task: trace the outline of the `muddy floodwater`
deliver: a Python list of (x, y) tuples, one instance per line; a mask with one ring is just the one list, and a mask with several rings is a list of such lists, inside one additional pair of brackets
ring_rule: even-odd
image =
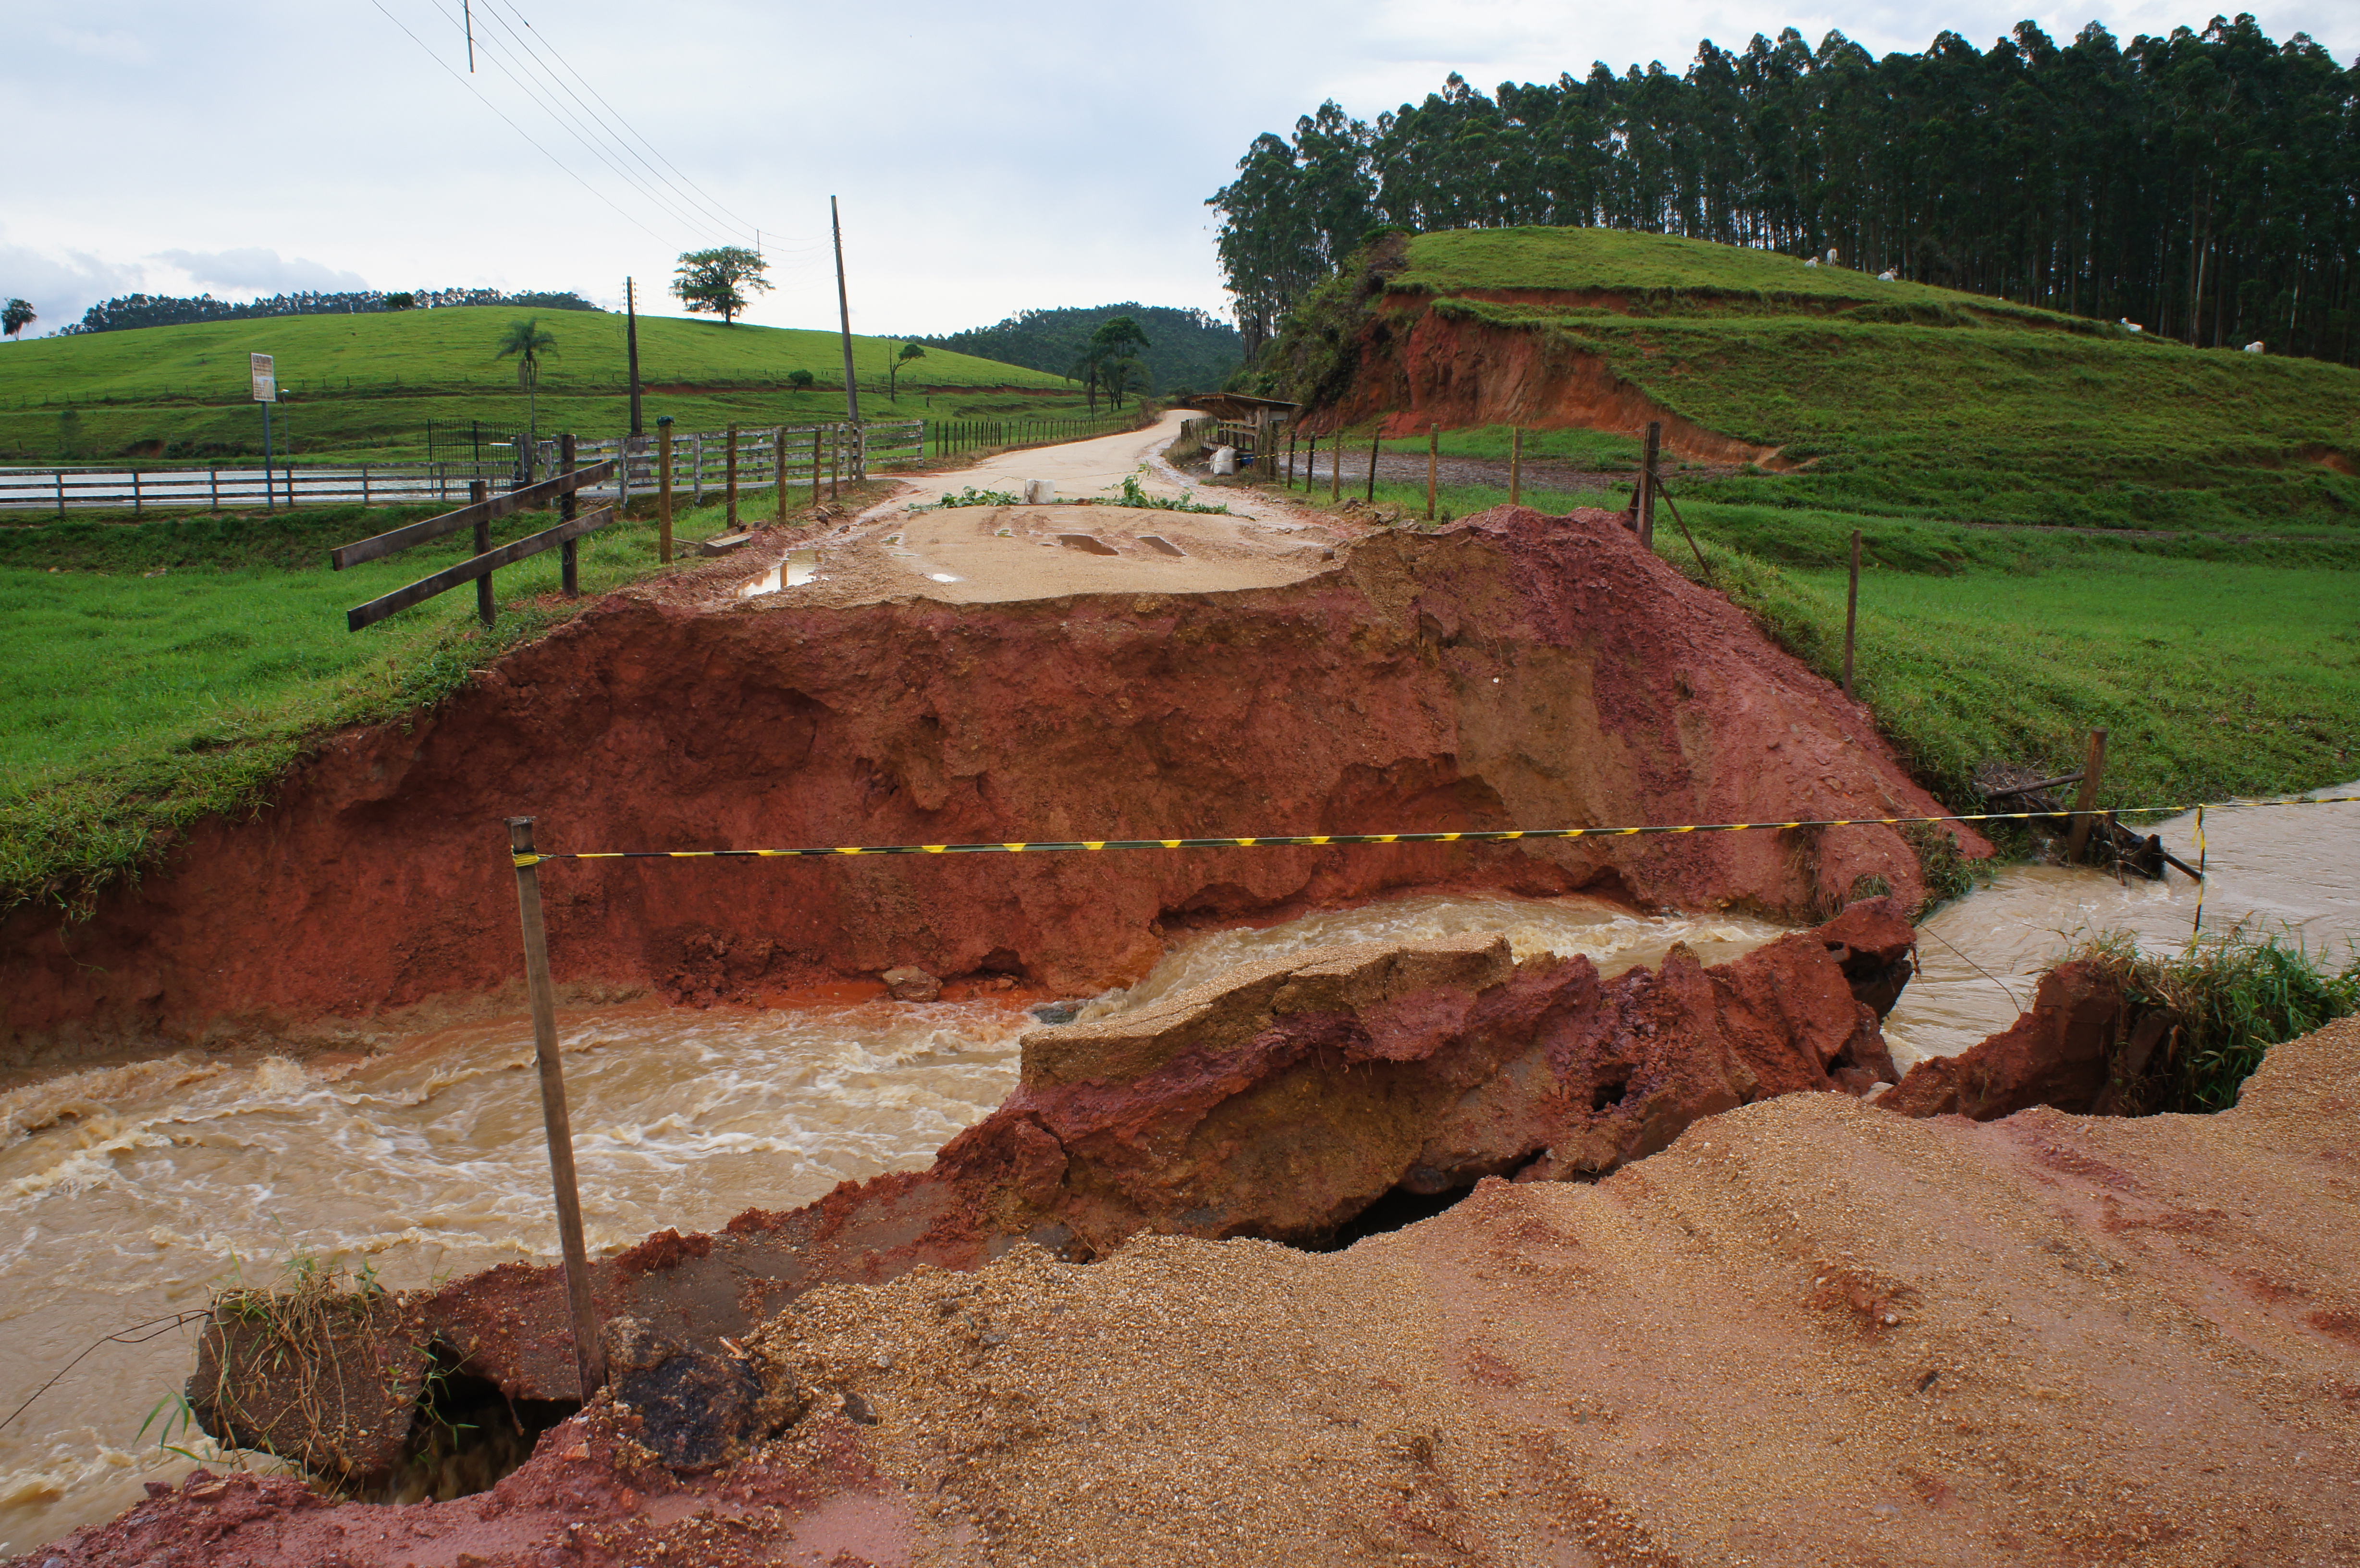
[[(267, 1283), (295, 1256), (370, 1267), (392, 1287), (421, 1286), (509, 1258), (554, 1257), (529, 1021), (517, 1018), (419, 1035), (386, 1054), (359, 1060), (222, 1063), (192, 1056), (49, 1076), (0, 1096), (0, 1416), (98, 1336), (202, 1305), (224, 1280)], [(940, 1144), (997, 1106), (1016, 1081), (1019, 1036), (1039, 1023), (1014, 1005), (874, 1003), (818, 1008), (686, 1010), (645, 1002), (561, 1017), (589, 1244), (613, 1251), (663, 1225), (713, 1229), (749, 1205), (789, 1207), (817, 1198), (838, 1181), (926, 1165)], [(144, 1417), (187, 1376), (193, 1330), (94, 1351), (0, 1434), (0, 1555), (11, 1554), (118, 1511), (192, 1464), (137, 1437)], [(1658, 961), (1674, 942), (1688, 942), (1708, 964), (1734, 957), (1778, 933), (1776, 926), (1738, 918), (1640, 919), (1586, 900), (1421, 896), (1256, 930), (1209, 933), (1183, 943), (1139, 986), (1089, 1002), (1091, 1015), (1140, 1005), (1245, 962), (1328, 942), (1423, 940), (1472, 931), (1505, 934), (1518, 954), (1586, 953), (1608, 974)], [(212, 1452), (201, 1436), (179, 1431), (169, 1440), (199, 1454)]]
[[(1905, 1070), (1925, 1056), (1955, 1054), (2011, 1024), (2031, 999), (2038, 976), (2089, 936), (2108, 931), (2130, 931), (2148, 951), (2171, 951), (2189, 942), (2198, 910), (2197, 884), (2174, 870), (2160, 883), (2055, 866), (2018, 865), (2001, 871), (1990, 884), (1933, 913), (1920, 927), (1919, 971), (1885, 1026), (1896, 1064)], [(2282, 933), (2341, 965), (2360, 938), (2360, 802), (2300, 807), (2207, 810), (2202, 931), (2212, 937), (2240, 925), (2257, 934)], [(2197, 865), (2194, 814), (2148, 825), (2172, 854)], [(2360, 794), (2355, 783), (2312, 792), (2322, 797)]]
[[(298, 1256), (372, 1268), (389, 1286), (419, 1286), (507, 1259), (554, 1257), (528, 1021), (516, 1017), (417, 1036), (374, 1058), (224, 1062), (191, 1056), (51, 1075), (0, 1095), (0, 1416), (100, 1335), (200, 1307), (224, 1281), (268, 1282)], [(1037, 1020), (1009, 1003), (871, 1004), (806, 1008), (684, 1010), (642, 1002), (561, 1018), (590, 1245), (613, 1251), (663, 1225), (712, 1229), (748, 1206), (788, 1207), (815, 1199), (838, 1181), (925, 1165), (942, 1142), (994, 1109), (1016, 1081), (1019, 1036)], [(1886, 1025), (1898, 1062), (1961, 1050), (2014, 1020), (2040, 971), (2091, 932), (2128, 928), (2154, 949), (2185, 942), (2196, 907), (2189, 880), (2120, 885), (2105, 874), (2019, 866), (1928, 920), (1919, 948), (1924, 967)], [(1258, 929), (1204, 933), (1181, 943), (1140, 985), (1089, 1001), (1084, 1017), (1140, 1006), (1246, 962), (1328, 942), (1415, 941), (1474, 931), (1505, 934), (1518, 955), (1588, 953), (1608, 974), (1658, 961), (1675, 941), (1721, 963), (1775, 937), (1778, 927), (1738, 917), (1638, 918), (1587, 900), (1418, 896)], [(143, 1420), (188, 1372), (191, 1330), (172, 1329), (143, 1344), (101, 1346), (0, 1433), (0, 1555), (20, 1552), (137, 1501), (143, 1481), (171, 1478), (193, 1464), (137, 1436)], [(2210, 874), (2203, 928), (2285, 929), (2337, 955), (2360, 936), (2360, 805), (2207, 812)], [(2192, 819), (2160, 825), (2167, 847), (2193, 862)], [(211, 1447), (183, 1430), (169, 1440), (201, 1455)]]

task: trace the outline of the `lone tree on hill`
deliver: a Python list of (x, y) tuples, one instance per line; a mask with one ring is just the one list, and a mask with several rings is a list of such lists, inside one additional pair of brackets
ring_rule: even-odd
[(527, 389), (529, 397), (529, 441), (537, 441), (537, 388), (541, 354), (555, 352), (555, 335), (538, 328), (536, 317), (510, 322), (494, 357), (519, 356), (519, 384)]
[(1135, 319), (1126, 315), (1109, 319), (1094, 330), (1074, 373), (1084, 378), (1093, 416), (1098, 391), (1106, 391), (1114, 408), (1120, 408), (1123, 393), (1135, 378), (1144, 379), (1144, 365), (1138, 354), (1152, 345)]
[(16, 339), (24, 328), (38, 319), (34, 309), (29, 302), (20, 298), (14, 298), (7, 300), (5, 307), (0, 307), (0, 327), (9, 338)]
[(915, 343), (906, 343), (889, 363), (889, 401), (898, 400), (898, 372), (912, 361), (926, 356), (924, 347)]
[(734, 324), (734, 316), (749, 309), (748, 291), (765, 292), (774, 288), (765, 278), (767, 263), (759, 255), (742, 247), (726, 246), (682, 254), (671, 290), (684, 302), (691, 312), (723, 314), (725, 324)]
[(789, 373), (787, 379), (790, 385), (797, 390), (808, 389), (814, 386), (815, 377), (813, 373), (807, 369), (799, 368)]

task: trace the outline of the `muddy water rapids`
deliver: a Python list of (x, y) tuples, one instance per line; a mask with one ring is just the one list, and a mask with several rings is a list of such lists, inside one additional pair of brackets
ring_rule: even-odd
[[(416, 1286), (511, 1258), (554, 1256), (528, 1022), (514, 1017), (419, 1035), (370, 1057), (221, 1061), (186, 1055), (22, 1078), (0, 1087), (0, 1409), (3, 1416), (100, 1336), (200, 1308), (224, 1281), (272, 1282), (295, 1259), (370, 1269), (389, 1286)], [(663, 1225), (713, 1229), (748, 1205), (785, 1208), (816, 1198), (838, 1181), (927, 1164), (939, 1144), (996, 1106), (1015, 1082), (1018, 1037), (1039, 1021), (1012, 1002), (877, 1003), (795, 1008), (688, 1010), (639, 1002), (561, 1017), (590, 1245), (611, 1252)], [(1930, 919), (1920, 948), (1924, 968), (1887, 1025), (1899, 1062), (1961, 1050), (2013, 1019), (2039, 970), (2081, 935), (2129, 928), (2152, 948), (2185, 941), (2196, 901), (2186, 878), (2124, 886), (2101, 874), (2019, 866)], [(140, 1437), (141, 1424), (187, 1374), (191, 1330), (169, 1328), (140, 1343), (101, 1345), (0, 1432), (0, 1555), (16, 1553), (119, 1510), (214, 1451), (164, 1410)], [(1326, 942), (1420, 940), (1469, 931), (1505, 933), (1517, 955), (1588, 953), (1607, 973), (1657, 961), (1674, 942), (1720, 963), (1775, 936), (1777, 927), (1732, 916), (1639, 918), (1588, 900), (1426, 896), (1192, 939), (1132, 989), (1089, 1001), (1084, 1016), (1136, 1007), (1241, 962)], [(2208, 931), (2245, 920), (2338, 952), (2360, 935), (2360, 805), (2209, 813)], [(2166, 844), (2192, 859), (2190, 822), (2163, 825)]]

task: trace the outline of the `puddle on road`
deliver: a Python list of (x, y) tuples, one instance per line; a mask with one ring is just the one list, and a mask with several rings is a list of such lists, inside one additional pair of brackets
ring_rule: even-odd
[(815, 548), (792, 550), (781, 562), (763, 576), (741, 586), (737, 596), (742, 599), (777, 592), (782, 588), (801, 586), (813, 580), (818, 570), (818, 553)]

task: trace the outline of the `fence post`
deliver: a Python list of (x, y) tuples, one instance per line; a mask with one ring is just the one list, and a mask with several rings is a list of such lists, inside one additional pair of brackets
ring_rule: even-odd
[(701, 506), (703, 481), (703, 442), (702, 432), (692, 434), (692, 469), (693, 506)]
[(1429, 469), (1426, 516), (1427, 520), (1435, 520), (1437, 514), (1438, 471), (1438, 423), (1429, 422)]
[(521, 926), (535, 1035), (537, 1065), (579, 1382), (579, 1395), (585, 1403), (605, 1381), (605, 1368), (595, 1313), (559, 1045), (537, 867), (521, 857), (534, 855), (532, 816), (508, 819), (512, 855), (516, 861)]
[(1344, 430), (1340, 426), (1331, 441), (1331, 505), (1340, 502), (1341, 485), (1341, 463), (1344, 447)]
[[(578, 539), (566, 539), (561, 545), (562, 589), (568, 597), (578, 597)], [(575, 436), (569, 432), (559, 436), (559, 471), (561, 474), (571, 474), (575, 469), (576, 449)], [(576, 516), (578, 493), (568, 489), (560, 501), (560, 519), (569, 522)]]
[(1295, 485), (1297, 431), (1291, 421), (1288, 427), (1288, 441), (1285, 471), (1283, 483), (1284, 487), (1291, 490)]
[(1521, 466), (1522, 435), (1521, 427), (1512, 427), (1512, 446), (1509, 482), (1509, 505), (1513, 506), (1521, 504)]
[(1382, 423), (1377, 431), (1372, 434), (1369, 469), (1367, 476), (1366, 500), (1372, 505), (1376, 481), (1378, 459), (1382, 441)]
[(788, 508), (787, 493), (787, 462), (785, 454), (786, 428), (782, 426), (775, 430), (773, 443), (775, 501), (776, 517), (779, 526), (786, 524)]
[[(476, 580), (477, 615), (486, 627), (492, 626), (496, 618), (496, 601), (491, 572), (487, 572)], [(491, 548), (491, 524), (487, 517), (479, 517), (474, 526), (474, 548), (476, 555), (487, 553)], [(469, 498), (471, 505), (484, 503), (489, 499), (489, 482), (479, 478), (469, 483)]]
[(831, 500), (840, 495), (839, 474), (842, 452), (842, 426), (832, 427), (829, 447), (829, 492)]
[(627, 517), (629, 498), (628, 483), (630, 474), (631, 445), (632, 437), (626, 435), (617, 440), (617, 517)]
[(1652, 550), (1653, 520), (1662, 426), (1660, 421), (1650, 421), (1647, 427), (1643, 470), (1639, 494), (1638, 534), (1644, 547)]
[(2068, 863), (2077, 863), (2082, 858), (2094, 821), (2092, 816), (2104, 763), (2108, 731), (2095, 728), (2090, 732), (2084, 768), (2066, 847)]
[(1862, 537), (1860, 530), (1854, 529), (1851, 540), (1847, 610), (1844, 640), (1842, 690), (1848, 699), (1854, 695), (1854, 659), (1856, 616)]
[(660, 561), (669, 563), (672, 559), (672, 517), (673, 447), (672, 416), (659, 417), (658, 447), (658, 509)]
[(139, 471), (135, 468), (130, 470), (134, 497), (135, 517), (140, 516), (142, 509), (142, 499)]
[(217, 513), (220, 509), (217, 468), (208, 468), (209, 483), (210, 509)]
[(815, 510), (821, 503), (821, 467), (823, 432), (817, 426), (812, 430), (811, 477), (811, 506)]
[(726, 532), (734, 533), (738, 531), (738, 457), (739, 426), (733, 421), (727, 430), (727, 449), (725, 465), (726, 502)]

